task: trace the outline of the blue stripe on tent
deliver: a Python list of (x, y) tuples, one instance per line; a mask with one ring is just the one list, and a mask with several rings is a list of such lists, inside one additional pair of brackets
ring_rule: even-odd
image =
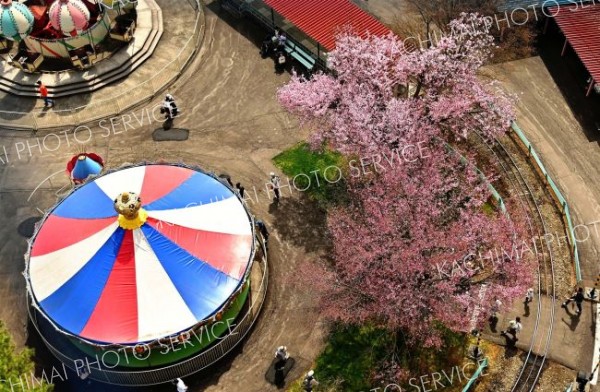
[(91, 175), (95, 175), (99, 174), (102, 170), (102, 166), (97, 162), (88, 157), (81, 161), (77, 160), (74, 168), (72, 172), (72, 176), (73, 178), (82, 180), (86, 178)]
[(144, 209), (148, 211), (159, 210), (165, 210), (185, 208), (202, 205), (224, 200), (234, 196), (233, 192), (217, 180), (203, 173), (196, 172), (189, 178), (171, 192), (163, 197), (145, 206)]
[(58, 216), (68, 218), (92, 219), (99, 218), (106, 218), (114, 216), (118, 215), (114, 209), (114, 203), (100, 188), (95, 182), (90, 182), (77, 189), (74, 193), (68, 196), (52, 213)]
[(90, 260), (86, 264), (83, 268), (79, 271), (68, 281), (51, 295), (40, 303), (42, 308), (51, 319), (63, 328), (72, 333), (79, 334), (87, 323), (97, 304), (112, 270), (125, 234), (125, 229), (117, 228), (115, 232)]
[(213, 314), (228, 298), (235, 290), (240, 282), (217, 270), (207, 263), (191, 255), (150, 226), (145, 225), (141, 228), (161, 264), (188, 307), (198, 320), (202, 320)]

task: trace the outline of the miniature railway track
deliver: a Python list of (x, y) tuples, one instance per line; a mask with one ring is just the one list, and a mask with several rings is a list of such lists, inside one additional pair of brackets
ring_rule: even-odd
[[(534, 390), (541, 375), (550, 345), (554, 321), (555, 290), (554, 277), (554, 260), (550, 243), (545, 243), (545, 246), (540, 246), (536, 253), (538, 261), (538, 273), (537, 308), (536, 319), (530, 344), (525, 359), (525, 363), (521, 369), (510, 392), (530, 392)], [(548, 231), (536, 197), (516, 162), (511, 156), (504, 145), (497, 140), (491, 145), (485, 142), (480, 135), (481, 145), (496, 157), (499, 173), (504, 173), (504, 177), (508, 182), (513, 190), (519, 192), (520, 205), (526, 212), (529, 231), (534, 240), (545, 238)], [(540, 329), (540, 320), (542, 312), (541, 301), (543, 292), (550, 296), (552, 303), (550, 314), (550, 322), (546, 331)], [(538, 354), (533, 351), (538, 340), (543, 347)], [(517, 148), (515, 141), (509, 136), (510, 143), (514, 143)]]

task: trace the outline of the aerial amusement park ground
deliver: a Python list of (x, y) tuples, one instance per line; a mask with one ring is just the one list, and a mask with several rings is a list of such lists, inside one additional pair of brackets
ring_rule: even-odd
[[(234, 183), (240, 181), (255, 200), (248, 205), (252, 212), (271, 227), (269, 294), (258, 323), (248, 339), (230, 356), (213, 368), (188, 380), (192, 391), (255, 391), (276, 390), (264, 381), (264, 373), (270, 362), (274, 348), (286, 344), (297, 363), (288, 379), (298, 378), (309, 368), (323, 346), (327, 328), (321, 322), (310, 291), (293, 284), (295, 267), (301, 261), (318, 258), (327, 253), (330, 245), (326, 234), (324, 213), (303, 194), (283, 189), (283, 201), (275, 207), (265, 185), (269, 172), (276, 170), (271, 160), (274, 156), (306, 138), (307, 134), (281, 107), (275, 97), (275, 90), (289, 80), (289, 74), (275, 75), (272, 62), (259, 57), (257, 44), (262, 37), (250, 23), (234, 19), (207, 2), (205, 24), (205, 36), (200, 52), (183, 76), (169, 90), (177, 99), (183, 113), (176, 123), (177, 127), (190, 129), (190, 138), (184, 142), (154, 142), (151, 135), (161, 124), (147, 122), (125, 132), (115, 132), (108, 137), (102, 136), (104, 129), (91, 127), (97, 133), (85, 150), (96, 152), (105, 158), (107, 166), (116, 167), (126, 162), (165, 160), (197, 164), (216, 173), (228, 172)], [(597, 222), (600, 210), (599, 191), (592, 180), (600, 175), (590, 162), (600, 162), (600, 152), (596, 143), (591, 143), (562, 98), (540, 58), (533, 58), (491, 68), (489, 73), (503, 82), (507, 89), (523, 95), (519, 110), (521, 124), (529, 130), (528, 136), (539, 146), (542, 157), (571, 202), (576, 223)], [(0, 215), (4, 218), (0, 230), (0, 276), (3, 283), (0, 287), (0, 318), (6, 322), (19, 346), (26, 344), (26, 307), (22, 257), (26, 247), (15, 228), (24, 220), (51, 206), (56, 200), (56, 189), (68, 184), (67, 178), (58, 176), (44, 184), (31, 196), (33, 190), (49, 175), (63, 169), (68, 158), (79, 151), (77, 146), (69, 146), (64, 142), (57, 151), (18, 155), (9, 146), (33, 141), (34, 135), (27, 132), (2, 130), (0, 141), (9, 151), (10, 165), (0, 165)], [(596, 273), (593, 263), (600, 238), (594, 237), (582, 245), (583, 275), (590, 277)], [(579, 331), (585, 336), (577, 340), (578, 347), (593, 346), (590, 311), (587, 307)], [(61, 385), (62, 390), (116, 391), (125, 389), (81, 382)], [(385, 20), (393, 1), (373, 0), (369, 6)], [(587, 159), (578, 159), (563, 146), (570, 146)], [(521, 91), (523, 83), (537, 87), (532, 91)], [(172, 390), (172, 385), (151, 389), (157, 391)], [(161, 101), (159, 96), (146, 107), (152, 107)], [(540, 95), (547, 97), (545, 106), (536, 97)], [(42, 352), (40, 361), (51, 361)], [(36, 137), (44, 137), (44, 131), (39, 131)], [(132, 110), (141, 114), (144, 107)]]

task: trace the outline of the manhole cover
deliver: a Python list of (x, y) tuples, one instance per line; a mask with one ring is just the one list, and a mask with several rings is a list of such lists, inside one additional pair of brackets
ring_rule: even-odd
[(187, 129), (174, 128), (167, 130), (162, 129), (164, 128), (159, 128), (154, 131), (152, 136), (154, 141), (184, 141), (188, 139), (189, 135), (189, 130)]
[(33, 236), (35, 229), (35, 225), (37, 222), (41, 220), (41, 218), (39, 217), (30, 217), (20, 223), (17, 230), (20, 235), (26, 238), (30, 238)]

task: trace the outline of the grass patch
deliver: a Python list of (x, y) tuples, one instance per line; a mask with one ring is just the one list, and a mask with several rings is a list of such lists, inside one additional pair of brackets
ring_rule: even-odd
[(497, 209), (494, 204), (493, 205), (491, 201), (488, 201), (482, 205), (482, 209), (485, 215), (489, 217), (492, 217), (496, 215)]
[[(316, 378), (320, 383), (319, 390), (326, 391), (337, 391), (341, 390), (351, 392), (366, 391), (389, 384), (394, 380), (384, 380), (383, 384), (374, 380), (375, 375), (382, 364), (391, 354), (392, 348), (396, 346), (396, 356), (403, 367), (409, 370), (409, 379), (413, 378), (413, 384), (420, 385), (419, 377), (428, 375), (431, 382), (431, 372), (451, 371), (454, 366), (461, 365), (465, 360), (466, 351), (469, 341), (469, 335), (455, 333), (443, 328), (443, 338), (444, 342), (440, 350), (406, 346), (404, 340), (397, 341), (393, 332), (370, 326), (347, 326), (338, 324), (333, 329), (328, 339), (328, 344), (316, 360), (313, 366)], [(438, 390), (443, 390), (447, 392), (461, 391), (466, 381), (462, 379), (463, 383), (454, 382), (452, 386), (447, 382), (444, 388), (438, 386)], [(301, 384), (302, 378), (291, 384), (287, 391), (296, 392), (302, 391)], [(417, 390), (406, 381), (397, 383), (406, 391)]]
[(312, 199), (316, 201), (323, 207), (340, 203), (345, 200), (346, 190), (347, 163), (345, 158), (339, 153), (326, 149), (319, 151), (311, 150), (307, 143), (302, 142), (283, 152), (273, 158), (274, 164), (288, 176), (293, 187), (297, 190), (305, 193)]

